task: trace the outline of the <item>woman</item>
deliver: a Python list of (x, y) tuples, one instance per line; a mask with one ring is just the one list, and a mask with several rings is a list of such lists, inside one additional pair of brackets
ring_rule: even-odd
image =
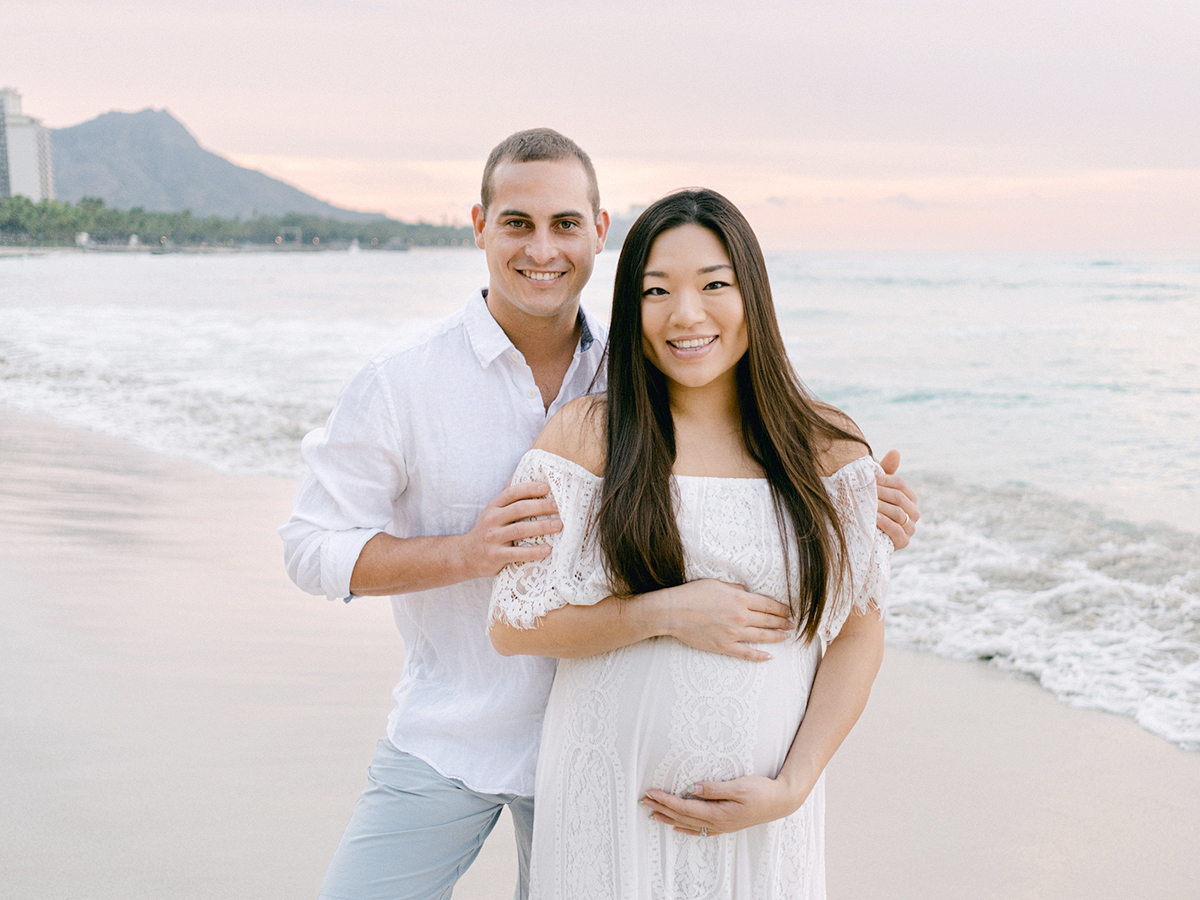
[(790, 367), (777, 326), (763, 257), (745, 217), (722, 196), (703, 190), (672, 194), (649, 207), (630, 230), (618, 263), (609, 348), (607, 395), (576, 400), (551, 421), (513, 478), (548, 482), (564, 522), (549, 558), (502, 571), (493, 593), (490, 633), (503, 652), (537, 652), (536, 632), (571, 605), (672, 589), (700, 579), (717, 579), (790, 604), (797, 635), (751, 661), (696, 650), (668, 637), (654, 638), (590, 658), (561, 660), (547, 708), (537, 772), (531, 898), (720, 898), (824, 897), (822, 769), (863, 709), (882, 655), (882, 607), (892, 543), (875, 528), (877, 466), (856, 427), (843, 414), (810, 398)]

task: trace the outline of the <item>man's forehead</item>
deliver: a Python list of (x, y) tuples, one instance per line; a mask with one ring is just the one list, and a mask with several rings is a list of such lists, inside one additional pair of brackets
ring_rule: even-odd
[(572, 157), (562, 159), (524, 162), (505, 160), (497, 165), (492, 175), (492, 206), (519, 209), (535, 206), (558, 206), (564, 211), (571, 209), (582, 210), (591, 208), (589, 179), (583, 165)]

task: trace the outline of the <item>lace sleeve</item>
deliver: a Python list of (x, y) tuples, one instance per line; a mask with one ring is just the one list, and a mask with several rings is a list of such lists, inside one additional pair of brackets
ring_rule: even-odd
[(876, 525), (878, 502), (875, 476), (882, 470), (871, 457), (864, 457), (845, 466), (824, 482), (843, 528), (847, 555), (846, 577), (840, 585), (836, 585), (826, 607), (820, 630), (821, 639), (828, 642), (835, 638), (852, 611), (864, 612), (873, 608), (883, 617), (890, 575), (890, 559), (894, 548), (890, 540)]
[(593, 605), (609, 594), (593, 526), (600, 499), (601, 479), (576, 464), (547, 452), (535, 449), (528, 452), (517, 467), (511, 483), (538, 481), (546, 482), (558, 506), (564, 529), (557, 533), (520, 541), (522, 545), (546, 543), (553, 548), (551, 555), (543, 560), (507, 565), (494, 580), (488, 621), (502, 621), (521, 629), (535, 628), (540, 618), (549, 612), (569, 604)]

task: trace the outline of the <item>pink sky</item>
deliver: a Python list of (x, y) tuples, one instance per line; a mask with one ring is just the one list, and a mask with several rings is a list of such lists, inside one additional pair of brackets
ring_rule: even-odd
[(620, 211), (682, 185), (702, 184), (723, 191), (745, 209), (770, 247), (1195, 251), (1200, 245), (1200, 6), (1195, 0), (1014, 0), (1003, 4), (964, 0), (717, 3), (579, 2), (467, 3), (205, 3), (44, 3), (7, 4), (0, 81), (23, 91), (26, 111), (53, 127), (72, 125), (110, 109), (168, 108), (209, 148), (344, 206), (382, 210), (399, 217), (466, 221), (486, 151), (507, 133), (537, 124), (556, 127), (578, 140), (596, 160), (605, 206)]

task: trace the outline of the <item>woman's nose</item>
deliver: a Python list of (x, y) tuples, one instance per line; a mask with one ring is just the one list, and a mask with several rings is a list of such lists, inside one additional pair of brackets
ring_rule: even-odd
[(702, 298), (693, 290), (684, 290), (676, 293), (676, 301), (673, 307), (671, 318), (676, 326), (685, 326), (697, 324), (705, 319), (706, 315)]

